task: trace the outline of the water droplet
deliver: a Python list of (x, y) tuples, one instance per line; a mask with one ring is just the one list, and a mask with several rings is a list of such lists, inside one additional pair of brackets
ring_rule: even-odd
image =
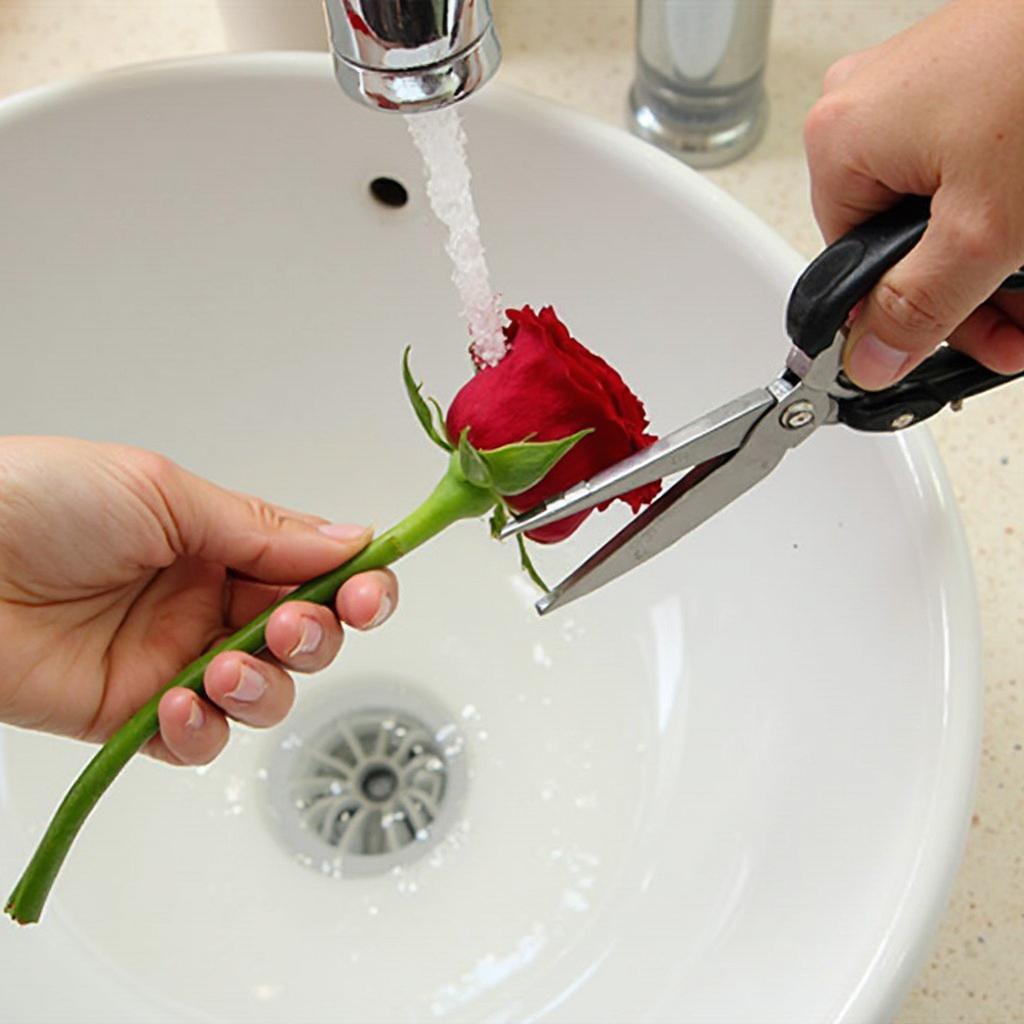
[(589, 903), (583, 895), (574, 889), (564, 891), (562, 899), (562, 905), (568, 909), (577, 912), (583, 912), (589, 909)]

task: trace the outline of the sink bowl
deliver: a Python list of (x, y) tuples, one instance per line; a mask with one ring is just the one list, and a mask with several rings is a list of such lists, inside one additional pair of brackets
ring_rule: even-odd
[[(462, 524), (402, 565), (403, 608), (386, 631), (352, 638), (336, 666), (303, 684), (294, 716), (267, 734), (238, 728), (225, 755), (205, 771), (179, 770), (138, 759), (108, 794), (81, 836), (39, 928), (0, 928), (0, 974), (9, 1021), (229, 1021), (872, 1022), (893, 1012), (923, 954), (956, 867), (969, 811), (979, 720), (978, 636), (969, 566), (951, 495), (927, 433), (878, 438), (825, 430), (755, 491), (661, 558), (581, 603), (540, 621), (512, 548), (490, 542), (482, 525)], [(0, 292), (7, 340), (0, 431), (74, 435), (146, 445), (221, 483), (335, 518), (388, 523), (426, 494), (442, 467), (411, 416), (399, 379), (400, 350), (412, 342), (417, 372), (443, 401), (469, 374), (464, 335), (417, 159), (401, 120), (364, 111), (344, 99), (320, 55), (274, 54), (163, 64), (27, 94), (0, 105)], [(626, 135), (496, 86), (464, 105), (479, 206), (494, 279), (511, 305), (554, 303), (574, 332), (624, 371), (662, 432), (771, 377), (786, 354), (782, 307), (802, 261), (765, 226), (694, 173)], [(370, 714), (381, 737), (409, 715), (444, 765), (444, 806), (399, 850), (349, 849), (349, 864), (301, 847), (310, 838), (345, 847), (334, 826), (296, 831), (295, 764), (319, 743), (337, 760), (348, 716)], [(13, 883), (60, 794), (91, 751), (78, 743), (7, 729), (0, 731), (0, 879)], [(594, 518), (567, 544), (540, 552), (541, 571), (557, 577), (624, 520), (614, 511)], [(382, 175), (403, 183), (410, 200), (398, 209), (374, 201), (367, 184)]]

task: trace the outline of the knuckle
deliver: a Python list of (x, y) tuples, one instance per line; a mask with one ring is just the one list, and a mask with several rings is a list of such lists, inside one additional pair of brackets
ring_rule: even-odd
[(281, 529), (285, 518), (278, 509), (259, 498), (254, 496), (247, 496), (245, 500), (250, 517), (260, 531), (273, 532)]
[(179, 485), (179, 469), (171, 459), (159, 453), (143, 449), (126, 447), (120, 450), (119, 467), (131, 493), (140, 499), (160, 528), (160, 543), (150, 556), (154, 562), (160, 563), (166, 551), (181, 555), (186, 549), (185, 536), (180, 519), (183, 505), (183, 495), (188, 491)]
[(879, 309), (890, 321), (903, 330), (914, 334), (935, 333), (944, 333), (954, 326), (947, 303), (938, 290), (921, 283), (905, 284), (883, 280), (876, 289), (875, 300)]
[(271, 557), (274, 545), (270, 537), (262, 533), (256, 533), (251, 537), (246, 555), (246, 559), (252, 566), (254, 570), (258, 575), (267, 560)]
[(855, 55), (850, 54), (844, 56), (837, 60), (828, 67), (823, 78), (823, 89), (827, 92), (834, 90), (849, 77), (857, 62)]
[(159, 453), (141, 449), (137, 449), (132, 452), (132, 458), (136, 471), (162, 493), (166, 492), (174, 481), (176, 470), (176, 466), (171, 459)]
[(1019, 255), (1020, 243), (1013, 228), (1012, 221), (1005, 211), (993, 204), (979, 202), (969, 216), (957, 220), (951, 225), (958, 255), (963, 259), (973, 262), (984, 263), (990, 262), (1002, 264), (1014, 261), (1015, 256)]
[(848, 138), (852, 120), (852, 105), (840, 92), (834, 92), (821, 97), (812, 107), (805, 118), (803, 133), (806, 148), (811, 153), (833, 148), (838, 141)]
[(248, 561), (258, 574), (266, 560), (272, 556), (275, 545), (274, 536), (282, 530), (284, 518), (278, 510), (257, 497), (247, 496), (244, 499), (248, 517), (252, 527), (248, 540), (246, 555)]

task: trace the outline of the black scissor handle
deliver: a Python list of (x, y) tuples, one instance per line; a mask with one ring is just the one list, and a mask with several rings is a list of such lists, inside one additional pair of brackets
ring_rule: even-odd
[[(856, 303), (866, 296), (886, 271), (910, 251), (922, 237), (930, 216), (930, 200), (911, 195), (892, 208), (861, 224), (827, 248), (806, 269), (793, 288), (787, 310), (787, 330), (794, 344), (813, 359), (832, 344)], [(944, 345), (899, 383), (878, 392), (864, 392), (839, 400), (838, 419), (856, 429), (868, 431), (895, 431), (927, 418), (946, 406), (1021, 377), (1024, 373), (1006, 376), (995, 373), (961, 352)], [(1024, 290), (1024, 268), (1001, 284), (1001, 290)]]
[(899, 430), (931, 417), (947, 405), (958, 402), (1013, 380), (1024, 377), (1024, 371), (1010, 376), (999, 375), (983, 366), (966, 354), (948, 346), (943, 346), (897, 384), (876, 392), (860, 392), (857, 396), (838, 400), (838, 419), (854, 429), (876, 432)]
[[(915, 246), (923, 234), (930, 216), (930, 199), (918, 196), (908, 196), (890, 209), (859, 225), (828, 247), (810, 263), (797, 281), (791, 293), (787, 310), (787, 331), (794, 344), (812, 359), (832, 344), (836, 333), (846, 322), (853, 307), (867, 295), (884, 274)], [(1024, 290), (1024, 269), (1004, 281), (1001, 289)]]

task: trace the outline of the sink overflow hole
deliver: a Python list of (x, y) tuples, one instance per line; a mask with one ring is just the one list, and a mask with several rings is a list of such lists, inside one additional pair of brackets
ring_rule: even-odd
[(382, 176), (372, 180), (369, 186), (370, 192), (374, 199), (383, 205), (392, 208), (400, 208), (406, 205), (409, 197), (407, 189), (398, 181), (390, 177)]

